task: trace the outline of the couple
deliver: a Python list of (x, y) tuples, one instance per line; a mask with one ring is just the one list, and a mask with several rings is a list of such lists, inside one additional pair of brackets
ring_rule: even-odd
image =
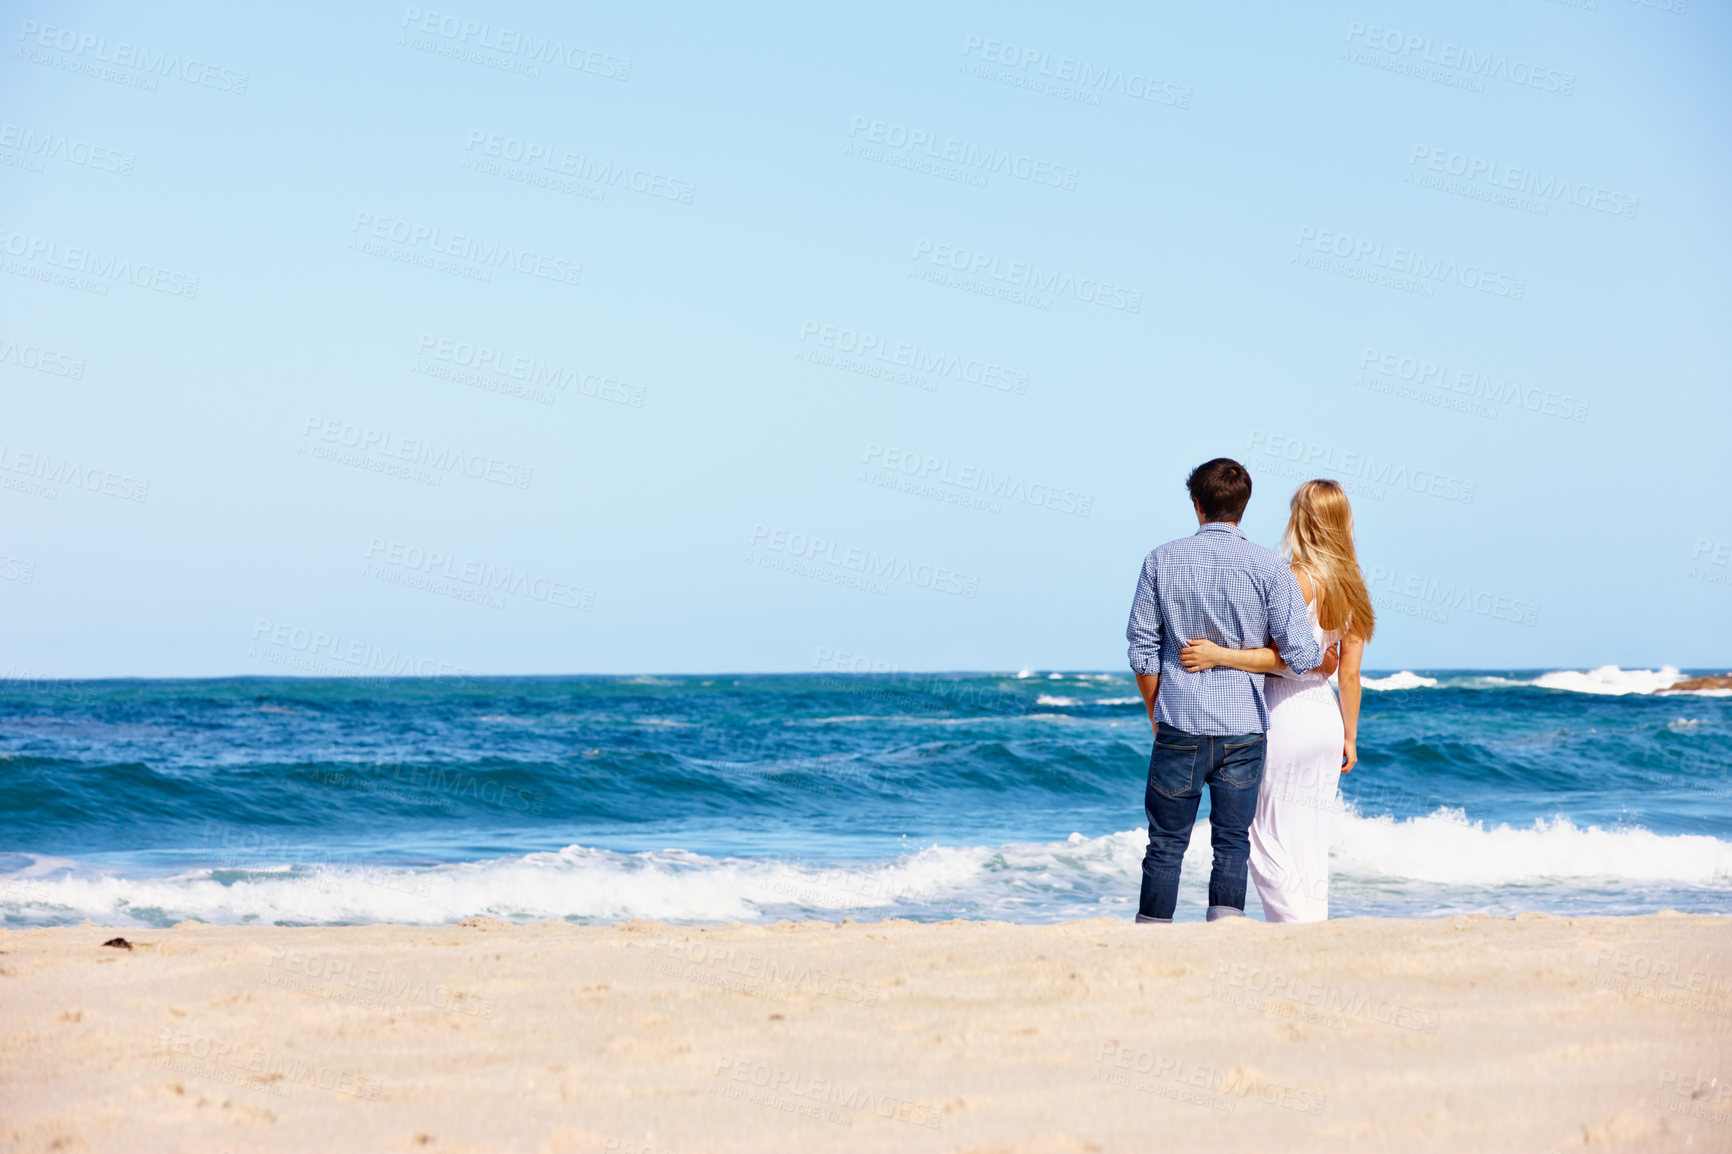
[[(1220, 457), (1197, 467), (1186, 480), (1200, 527), (1195, 534), (1158, 547), (1146, 557), (1127, 626), (1128, 656), (1155, 731), (1145, 795), (1149, 829), (1137, 922), (1172, 922), (1182, 865), (1205, 784), (1210, 789), (1212, 858), (1207, 920), (1244, 915), (1248, 866), (1270, 922), (1326, 920), (1328, 913), (1328, 828), (1340, 776), (1355, 764), (1362, 652), (1374, 629), (1374, 614), (1354, 548), (1351, 509), (1338, 482), (1307, 480), (1294, 493), (1282, 547), (1287, 559), (1248, 541), (1238, 525), (1253, 490), (1248, 473), (1237, 461)], [(1339, 667), (1340, 701), (1327, 680)]]

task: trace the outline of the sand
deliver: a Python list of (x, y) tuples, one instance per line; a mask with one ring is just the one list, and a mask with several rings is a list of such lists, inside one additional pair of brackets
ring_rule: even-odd
[[(996, 923), (816, 923), (688, 928), (637, 922), (611, 927), (517, 926), (482, 919), (457, 926), (65, 928), (0, 931), (0, 1143), (21, 1151), (508, 1151), (691, 1154), (706, 1151), (1492, 1151), (1732, 1149), (1732, 919), (1665, 914), (1624, 918), (1345, 919), (1307, 927), (1246, 921), (1152, 927), (1100, 920), (1036, 928)], [(102, 946), (121, 934), (133, 949)]]

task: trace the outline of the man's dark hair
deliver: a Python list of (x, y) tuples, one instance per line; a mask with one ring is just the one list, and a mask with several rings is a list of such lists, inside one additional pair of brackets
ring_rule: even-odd
[(1245, 468), (1230, 458), (1216, 458), (1196, 467), (1190, 474), (1186, 483), (1188, 491), (1208, 521), (1238, 522), (1242, 517), (1252, 493), (1252, 482)]

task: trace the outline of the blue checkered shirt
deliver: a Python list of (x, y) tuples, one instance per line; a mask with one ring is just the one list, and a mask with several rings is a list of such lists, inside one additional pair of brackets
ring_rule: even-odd
[(1190, 639), (1207, 638), (1226, 648), (1245, 649), (1274, 645), (1290, 671), (1300, 675), (1321, 665), (1323, 655), (1310, 626), (1306, 604), (1288, 565), (1274, 553), (1250, 542), (1235, 524), (1210, 521), (1192, 535), (1159, 546), (1145, 558), (1126, 630), (1129, 662), (1134, 673), (1160, 676), (1154, 719), (1193, 734), (1224, 736), (1266, 731), (1269, 725), (1261, 675), (1220, 667), (1188, 673), (1179, 662), (1179, 651)]

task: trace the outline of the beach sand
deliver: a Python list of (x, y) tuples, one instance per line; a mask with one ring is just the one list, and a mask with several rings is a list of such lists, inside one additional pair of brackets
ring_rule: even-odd
[[(1346, 919), (1305, 927), (1245, 921), (1153, 927), (1101, 920), (1037, 927), (992, 923), (817, 923), (691, 928), (636, 922), (611, 927), (515, 926), (485, 919), (454, 926), (70, 928), (0, 931), (0, 1140), (9, 1151), (614, 1151), (673, 1154), (713, 1151), (1495, 1151), (1732, 1149), (1732, 919), (1661, 914), (1621, 918)], [(123, 934), (133, 949), (101, 945)]]

